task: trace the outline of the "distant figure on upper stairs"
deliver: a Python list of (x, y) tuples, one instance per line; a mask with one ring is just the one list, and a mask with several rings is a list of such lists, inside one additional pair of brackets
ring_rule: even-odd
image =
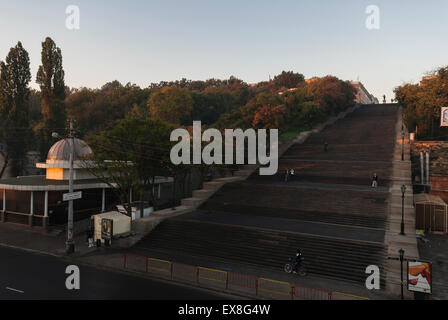
[(376, 191), (378, 184), (378, 177), (376, 173), (373, 174), (372, 183), (372, 189), (373, 187)]

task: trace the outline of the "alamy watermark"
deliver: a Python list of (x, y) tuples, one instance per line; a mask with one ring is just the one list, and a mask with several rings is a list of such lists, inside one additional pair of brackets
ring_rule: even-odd
[(67, 5), (65, 12), (67, 16), (66, 17), (65, 24), (67, 29), (70, 30), (79, 30), (80, 28), (80, 11), (79, 6), (75, 5), (69, 5), (68, 7)]
[(380, 28), (380, 9), (378, 6), (374, 5), (370, 5), (366, 7), (365, 13), (368, 15), (365, 22), (365, 27), (369, 30), (379, 30)]
[[(245, 164), (245, 159), (247, 154), (247, 164), (260, 164), (260, 175), (273, 175), (277, 173), (278, 169), (278, 129), (269, 129), (269, 148), (267, 148), (268, 140), (266, 129), (258, 129), (258, 133), (253, 129), (248, 129), (244, 131), (241, 129), (225, 129), (225, 136), (224, 145), (221, 132), (216, 129), (208, 129), (201, 133), (201, 121), (193, 121), (193, 151), (192, 160), (193, 164), (205, 164), (209, 165), (214, 164)], [(176, 165), (183, 164), (191, 164), (191, 141), (189, 132), (185, 129), (175, 129), (171, 134), (170, 141), (180, 141), (171, 149), (170, 156), (171, 162)], [(202, 142), (207, 142), (209, 143), (202, 148)], [(223, 144), (225, 153), (223, 160)], [(247, 141), (247, 153), (245, 147)]]
[(366, 269), (365, 273), (369, 275), (366, 279), (365, 284), (366, 288), (369, 290), (376, 289), (374, 290), (379, 290), (380, 288), (380, 270), (378, 266), (374, 265), (369, 265)]
[(78, 266), (74, 265), (70, 265), (66, 267), (65, 273), (69, 275), (66, 279), (65, 284), (66, 288), (69, 290), (79, 290), (80, 288), (80, 271)]

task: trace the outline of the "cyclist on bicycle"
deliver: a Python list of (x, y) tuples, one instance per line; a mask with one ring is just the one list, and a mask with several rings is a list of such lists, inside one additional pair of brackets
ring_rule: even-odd
[(303, 255), (300, 249), (298, 249), (294, 260), (295, 268), (294, 273), (297, 273), (299, 268), (300, 267), (302, 262), (304, 259)]

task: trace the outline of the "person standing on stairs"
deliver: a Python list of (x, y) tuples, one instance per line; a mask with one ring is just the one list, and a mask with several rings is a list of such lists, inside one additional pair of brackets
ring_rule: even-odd
[(375, 191), (376, 191), (378, 184), (378, 177), (376, 173), (374, 173), (372, 179), (372, 189), (373, 187)]

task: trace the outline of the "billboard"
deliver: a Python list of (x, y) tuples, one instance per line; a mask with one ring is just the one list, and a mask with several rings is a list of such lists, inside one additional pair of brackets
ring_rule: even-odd
[(102, 239), (109, 240), (111, 240), (113, 235), (113, 220), (111, 219), (104, 219), (104, 217), (101, 221), (101, 233)]
[(420, 261), (416, 261), (414, 262), (408, 261), (407, 268), (407, 285), (409, 291), (420, 292), (430, 294), (432, 293), (432, 265), (430, 262)]
[(441, 126), (443, 127), (447, 127), (448, 125), (448, 107), (442, 107), (441, 110)]

